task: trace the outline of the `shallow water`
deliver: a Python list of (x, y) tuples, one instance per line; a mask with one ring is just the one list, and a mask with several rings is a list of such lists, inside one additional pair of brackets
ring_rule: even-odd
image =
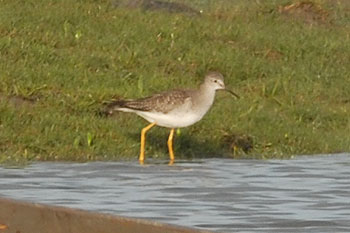
[(183, 161), (171, 166), (164, 164), (150, 164), (141, 166), (136, 162), (55, 163), (51, 162), (35, 163), (23, 169), (0, 168), (0, 196), (36, 202), (77, 208), (119, 215), (150, 219), (168, 223), (221, 232), (350, 232), (350, 154), (339, 154), (339, 155), (301, 156), (291, 160), (240, 160), (218, 159)]

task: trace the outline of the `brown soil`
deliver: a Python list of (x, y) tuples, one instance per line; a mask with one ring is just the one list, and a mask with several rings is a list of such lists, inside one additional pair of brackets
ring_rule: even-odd
[(229, 134), (225, 133), (223, 140), (225, 144), (230, 145), (230, 147), (234, 152), (234, 153), (239, 150), (241, 150), (246, 153), (250, 152), (253, 149), (254, 145), (253, 139), (251, 136), (243, 134), (239, 134), (233, 133)]
[(116, 7), (121, 7), (119, 6), (130, 8), (141, 8), (142, 10), (149, 11), (163, 11), (171, 13), (182, 13), (187, 14), (192, 16), (199, 15), (200, 15), (200, 12), (194, 9), (193, 8), (182, 3), (165, 1), (159, 0), (114, 0), (112, 4)]
[(328, 20), (329, 13), (325, 10), (318, 4), (311, 1), (299, 1), (288, 5), (282, 6), (279, 7), (279, 11), (280, 13), (293, 19), (301, 19), (306, 23), (311, 24), (320, 23), (324, 23)]
[(37, 100), (38, 99), (33, 97), (17, 96), (6, 96), (0, 93), (0, 102), (5, 102), (9, 103), (15, 107), (18, 108), (27, 106), (31, 106), (35, 104)]

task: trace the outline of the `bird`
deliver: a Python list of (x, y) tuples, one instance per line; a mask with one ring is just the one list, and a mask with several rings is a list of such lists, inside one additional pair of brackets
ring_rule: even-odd
[(240, 98), (237, 94), (225, 87), (224, 81), (224, 77), (220, 72), (214, 71), (206, 73), (204, 80), (197, 89), (176, 89), (155, 94), (144, 98), (136, 99), (121, 99), (115, 100), (109, 103), (106, 110), (109, 115), (116, 111), (128, 112), (135, 113), (150, 123), (141, 130), (141, 142), (139, 160), (142, 165), (145, 159), (145, 152), (146, 134), (152, 127), (156, 126), (170, 128), (170, 132), (167, 143), (168, 147), (170, 162), (174, 162), (175, 158), (173, 147), (173, 142), (174, 132), (176, 128), (181, 128), (190, 126), (201, 120), (214, 103), (215, 95), (217, 90), (223, 90), (227, 91), (237, 98)]

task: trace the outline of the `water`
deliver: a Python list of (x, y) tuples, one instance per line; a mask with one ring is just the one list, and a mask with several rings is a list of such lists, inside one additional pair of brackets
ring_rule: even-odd
[(152, 164), (141, 166), (134, 162), (55, 163), (51, 162), (35, 163), (23, 169), (14, 169), (0, 168), (0, 195), (17, 199), (55, 205), (64, 206), (120, 215), (143, 218), (202, 229), (225, 232), (350, 232), (350, 154), (345, 154), (325, 156), (301, 156), (291, 160), (241, 160), (215, 159), (191, 161), (183, 161), (172, 166), (164, 164)]

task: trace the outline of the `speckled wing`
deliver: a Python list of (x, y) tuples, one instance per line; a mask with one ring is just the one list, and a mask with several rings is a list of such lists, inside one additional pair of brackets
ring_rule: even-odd
[(120, 101), (120, 107), (124, 108), (128, 108), (134, 110), (150, 112), (160, 112), (167, 113), (180, 106), (186, 103), (191, 98), (190, 91), (182, 90), (173, 90), (173, 91), (156, 94), (149, 97), (144, 98), (135, 100), (128, 100)]

